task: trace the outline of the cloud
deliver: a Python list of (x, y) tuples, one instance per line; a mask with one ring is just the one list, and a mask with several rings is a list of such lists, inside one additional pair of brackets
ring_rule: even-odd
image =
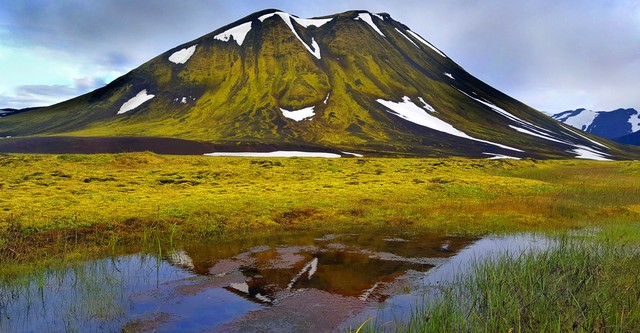
[(30, 0), (26, 1), (6, 1), (0, 10), (0, 52), (3, 44), (28, 49), (35, 47), (50, 50), (52, 60), (79, 64), (75, 76), (94, 76), (93, 71), (125, 73), (168, 49), (203, 35), (253, 12), (265, 8), (278, 8), (303, 17), (320, 16), (353, 9), (366, 9), (376, 12), (387, 12), (429, 40), (472, 74), (493, 86), (537, 108), (548, 110), (562, 110), (581, 106), (602, 109), (633, 106), (640, 107), (640, 97), (634, 89), (637, 85), (635, 76), (640, 70), (640, 4), (631, 0), (506, 1), (502, 0), (471, 1), (467, 0), (411, 0), (392, 2), (386, 0), (298, 1), (273, 0), (251, 1), (143, 0), (139, 1), (121, 0), (88, 1), (78, 0)]
[(25, 85), (16, 87), (12, 94), (0, 94), (0, 104), (1, 108), (14, 108), (18, 109), (39, 106), (47, 106), (69, 99), (73, 98), (105, 85), (105, 81), (103, 78), (86, 77), (74, 79), (74, 86), (62, 85)]
[(88, 76), (86, 77), (74, 79), (75, 87), (76, 88), (72, 90), (79, 91), (85, 91), (103, 86), (107, 83), (105, 81), (103, 78), (99, 78), (91, 77)]

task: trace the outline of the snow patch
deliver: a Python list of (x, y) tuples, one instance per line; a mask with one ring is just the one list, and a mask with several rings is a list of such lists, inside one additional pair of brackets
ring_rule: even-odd
[(584, 110), (576, 115), (570, 116), (562, 120), (558, 118), (558, 120), (562, 121), (567, 124), (583, 131), (585, 131), (592, 124), (595, 119), (600, 113), (590, 110)]
[(306, 28), (310, 26), (321, 27), (331, 21), (332, 21), (332, 18), (326, 19), (305, 19), (292, 16), (290, 17), (294, 20), (300, 25)]
[(586, 146), (578, 145), (577, 145), (575, 149), (569, 150), (568, 151), (568, 152), (573, 153), (577, 155), (576, 158), (580, 159), (584, 159), (604, 161), (611, 161), (611, 159), (606, 158), (604, 153), (598, 152)]
[(238, 157), (307, 157), (330, 158), (338, 158), (342, 157), (338, 154), (318, 152), (287, 151), (274, 151), (272, 152), (219, 152), (204, 154), (206, 156), (215, 156)]
[(401, 31), (399, 29), (395, 28), (395, 30), (403, 36), (414, 45), (419, 48), (419, 47), (414, 41)]
[(155, 95), (147, 95), (147, 90), (145, 89), (141, 91), (137, 94), (137, 95), (129, 100), (123, 104), (117, 113), (118, 114), (123, 114), (134, 109), (138, 107), (147, 101), (155, 97)]
[(366, 13), (360, 13), (356, 19), (357, 20), (361, 20), (365, 22), (374, 29), (377, 33), (386, 38), (386, 37), (379, 28), (373, 21), (371, 15), (372, 14)]
[(446, 57), (446, 55), (439, 50), (434, 46), (421, 37), (417, 34), (410, 30), (407, 30), (407, 32), (424, 44), (443, 57), (447, 58)]
[[(316, 58), (321, 59), (321, 55), (319, 46), (318, 44), (312, 36), (312, 44), (311, 48), (308, 48), (308, 49)], [(307, 45), (303, 42), (303, 43), (305, 46)], [(302, 41), (301, 38), (300, 40)]]
[(292, 19), (294, 20), (305, 28), (311, 25), (322, 26), (332, 19), (324, 20), (326, 19), (301, 19), (293, 17), (290, 14), (282, 12), (276, 12), (261, 16), (259, 19), (262, 22), (267, 19), (274, 16), (279, 16), (290, 29), (296, 37), (305, 47), (308, 51), (318, 59), (321, 59), (321, 54), (319, 46), (313, 37), (312, 40), (312, 45), (310, 46), (305, 42), (302, 39), (296, 31), (292, 23)]
[(214, 36), (214, 39), (220, 40), (224, 42), (228, 42), (232, 36), (239, 46), (241, 46), (246, 36), (252, 27), (252, 22), (248, 22), (243, 24), (242, 24), (232, 28), (218, 35)]
[(423, 103), (423, 108), (433, 113), (439, 113), (421, 97), (420, 97), (418, 98), (421, 103)]
[(421, 108), (412, 102), (409, 97), (405, 96), (402, 102), (395, 102), (378, 99), (377, 102), (388, 108), (392, 114), (418, 125), (459, 137), (493, 145), (510, 150), (522, 152), (522, 150), (484, 140), (474, 138), (459, 130), (442, 120), (427, 113), (425, 109)]
[[(582, 151), (581, 147), (585, 147), (587, 146), (582, 146), (573, 142), (567, 141), (554, 137), (554, 133), (547, 129), (543, 128), (521, 119), (515, 116), (503, 109), (493, 104), (471, 96), (459, 89), (457, 90), (474, 100), (484, 105), (489, 107), (496, 112), (509, 119), (519, 124), (521, 127), (509, 125), (509, 127), (521, 133), (541, 138), (546, 140), (555, 142), (575, 147), (579, 147), (571, 151), (580, 155), (582, 154), (575, 151), (577, 150)], [(574, 134), (597, 145), (607, 149), (610, 149), (604, 145), (577, 133)], [(591, 148), (588, 148), (595, 154), (606, 154), (595, 150)], [(570, 127), (563, 127), (568, 129)]]
[(330, 96), (330, 93), (328, 93), (324, 101), (322, 102), (326, 105), (327, 104)]
[(445, 72), (444, 75), (454, 80), (455, 80), (455, 79), (451, 73), (449, 73)]
[(521, 160), (521, 158), (504, 155), (491, 153), (483, 153), (484, 155), (488, 155), (493, 157), (488, 158), (492, 160), (501, 159), (508, 159)]
[(187, 48), (183, 49), (173, 53), (168, 59), (172, 62), (176, 64), (185, 64), (191, 57), (195, 52), (197, 45), (197, 44)]
[(299, 110), (293, 111), (289, 111), (284, 109), (280, 109), (284, 117), (291, 119), (298, 122), (312, 117), (315, 115), (314, 108), (316, 107), (314, 106), (306, 108)]
[(566, 151), (577, 155), (575, 158), (607, 161), (611, 160), (604, 157), (609, 155), (598, 151), (593, 148), (589, 147), (583, 145), (575, 144), (571, 142), (561, 140), (522, 128), (511, 125), (508, 126), (512, 128), (519, 132), (526, 134), (544, 139), (550, 141), (572, 146), (575, 148)]
[(365, 157), (363, 155), (355, 153), (347, 152), (343, 151), (342, 153), (346, 155), (349, 155), (361, 158), (361, 157)]
[(266, 14), (258, 18), (261, 22), (263, 22), (267, 19), (277, 15), (277, 12), (272, 13)]
[(537, 126), (523, 120), (515, 116), (503, 109), (493, 104), (472, 96), (468, 94), (461, 90), (457, 89), (460, 92), (479, 103), (480, 103), (490, 108), (496, 112), (509, 119), (515, 122), (528, 125), (528, 126), (537, 127)]
[(522, 128), (516, 126), (510, 125), (509, 126), (509, 127), (521, 133), (541, 138), (550, 141), (573, 146), (573, 143), (561, 140), (548, 136)]
[(182, 104), (186, 104), (187, 102), (187, 98), (185, 97), (183, 97), (181, 101)]
[(610, 148), (603, 144), (589, 138), (581, 134), (576, 132), (572, 129), (565, 126), (563, 122), (561, 125), (563, 126), (571, 132), (571, 133), (576, 135), (580, 137), (593, 143), (594, 144), (607, 149), (611, 149)]
[(640, 111), (638, 111), (638, 114), (634, 115), (632, 115), (629, 119), (629, 123), (630, 123), (632, 128), (632, 132), (635, 132), (640, 131)]

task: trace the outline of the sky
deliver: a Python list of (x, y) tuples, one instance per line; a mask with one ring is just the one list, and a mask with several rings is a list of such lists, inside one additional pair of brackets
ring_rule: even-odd
[(83, 94), (106, 84), (163, 52), (213, 31), (254, 12), (269, 8), (276, 8), (303, 18), (321, 16), (357, 9), (388, 13), (435, 45), (466, 70), (488, 84), (541, 111), (556, 112), (582, 107), (594, 110), (611, 110), (623, 107), (640, 107), (640, 0), (425, 0), (392, 1), (388, 0), (314, 0), (207, 0), (0, 0), (0, 107), (18, 108), (49, 105)]

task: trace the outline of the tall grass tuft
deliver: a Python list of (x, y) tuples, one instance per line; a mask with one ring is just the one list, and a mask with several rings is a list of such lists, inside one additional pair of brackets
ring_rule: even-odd
[[(564, 239), (558, 245), (541, 252), (526, 252), (518, 256), (504, 254), (496, 258), (475, 262), (470, 272), (459, 275), (455, 282), (448, 284), (439, 298), (425, 301), (415, 308), (409, 322), (400, 325), (398, 331), (405, 332), (634, 332), (640, 327), (640, 252), (638, 248), (610, 243), (599, 243)], [(380, 329), (370, 328), (374, 332)]]

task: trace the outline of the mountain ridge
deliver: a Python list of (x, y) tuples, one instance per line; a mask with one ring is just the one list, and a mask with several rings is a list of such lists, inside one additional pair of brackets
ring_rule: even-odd
[(626, 158), (632, 154), (609, 142), (602, 142), (557, 123), (541, 113), (489, 86), (467, 72), (425, 39), (386, 13), (376, 14), (361, 10), (305, 19), (274, 9), (267, 9), (247, 16), (203, 36), (170, 49), (103, 87), (87, 94), (37, 111), (3, 118), (0, 122), (0, 136), (163, 137), (232, 146), (252, 147), (286, 145), (324, 147), (332, 150), (424, 156), (458, 156), (481, 157), (500, 156), (546, 158)]
[(569, 110), (554, 114), (550, 117), (589, 133), (618, 142), (628, 144), (630, 141), (621, 138), (632, 135), (640, 130), (640, 112), (633, 108), (620, 108), (608, 111), (596, 111), (581, 108), (574, 110)]

